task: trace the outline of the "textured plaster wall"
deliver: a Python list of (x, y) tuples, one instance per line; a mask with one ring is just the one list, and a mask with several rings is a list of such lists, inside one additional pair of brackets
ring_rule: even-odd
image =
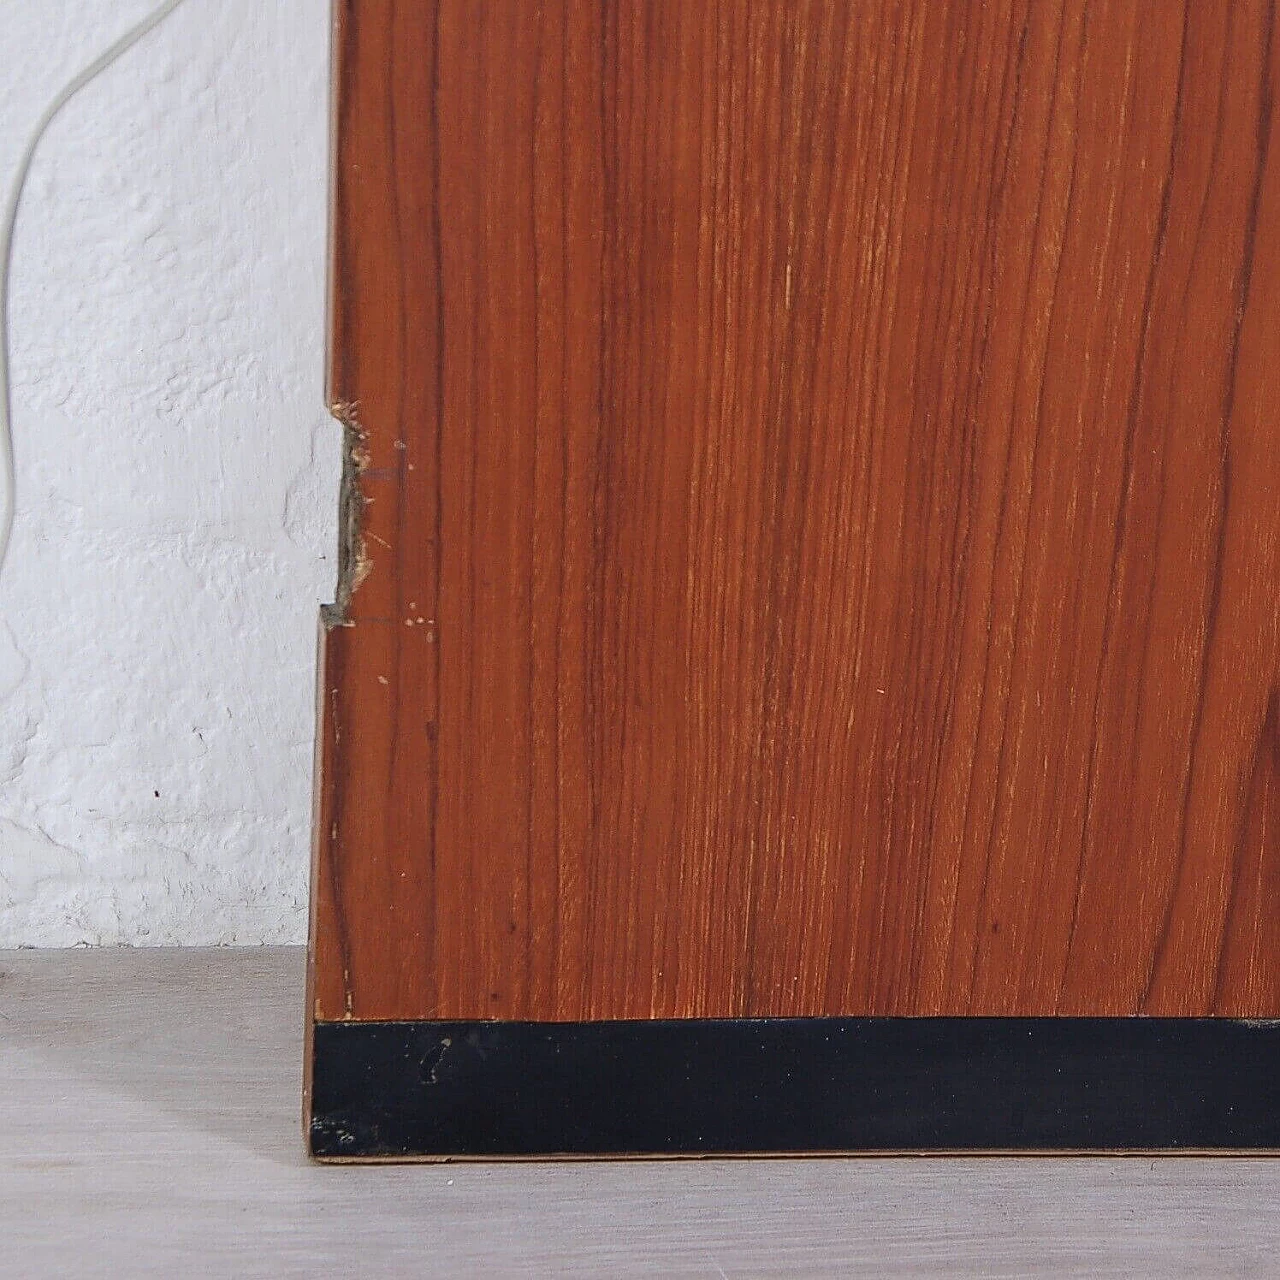
[[(316, 606), (333, 595), (340, 432), (322, 407), (328, 0), (187, 0), (174, 16), (68, 106), (38, 153), (17, 228), (12, 303), (19, 506), (11, 559), (0, 582), (0, 945), (292, 943), (305, 935)], [(58, 86), (150, 7), (153, 0), (0, 0), (0, 176), (7, 186), (23, 139)]]

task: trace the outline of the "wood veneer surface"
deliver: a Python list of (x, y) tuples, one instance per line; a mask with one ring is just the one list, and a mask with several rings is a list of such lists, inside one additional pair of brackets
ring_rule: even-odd
[(835, 1014), (1280, 1014), (1280, 171), (1274, 154), (1275, 3), (1041, 0), (542, 0), (338, 0), (330, 399), (351, 426), (346, 587), (323, 632), (312, 1009), (317, 1018), (591, 1018)]

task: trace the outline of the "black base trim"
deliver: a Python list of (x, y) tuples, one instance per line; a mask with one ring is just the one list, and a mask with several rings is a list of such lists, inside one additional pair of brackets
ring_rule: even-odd
[(1280, 1021), (1130, 1018), (826, 1018), (800, 1019), (639, 1021), (582, 1023), (456, 1022), (319, 1023), (314, 1027), (310, 1144), (320, 1159), (808, 1153), (943, 1150), (1092, 1150), (1267, 1149), (1280, 1147)]

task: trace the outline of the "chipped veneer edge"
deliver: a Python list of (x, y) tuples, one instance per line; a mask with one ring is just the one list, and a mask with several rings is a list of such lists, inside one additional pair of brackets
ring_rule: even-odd
[(368, 500), (361, 488), (359, 477), (369, 464), (370, 458), (367, 446), (367, 433), (357, 420), (358, 403), (348, 401), (335, 401), (329, 406), (330, 412), (343, 428), (343, 459), (339, 501), (338, 573), (334, 603), (321, 606), (321, 617), (325, 628), (354, 625), (348, 613), (351, 599), (370, 571), (371, 565), (362, 526), (364, 510)]

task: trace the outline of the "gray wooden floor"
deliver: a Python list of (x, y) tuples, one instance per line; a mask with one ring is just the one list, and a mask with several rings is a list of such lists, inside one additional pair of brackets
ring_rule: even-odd
[(371, 1276), (573, 1274), (612, 1276), (909, 1275), (1280, 1276), (1280, 1161), (1253, 1159), (915, 1159), (345, 1167), (315, 1167), (303, 1157), (299, 1121), (303, 957), (296, 949), (0, 952), (0, 1274), (18, 1276)]

